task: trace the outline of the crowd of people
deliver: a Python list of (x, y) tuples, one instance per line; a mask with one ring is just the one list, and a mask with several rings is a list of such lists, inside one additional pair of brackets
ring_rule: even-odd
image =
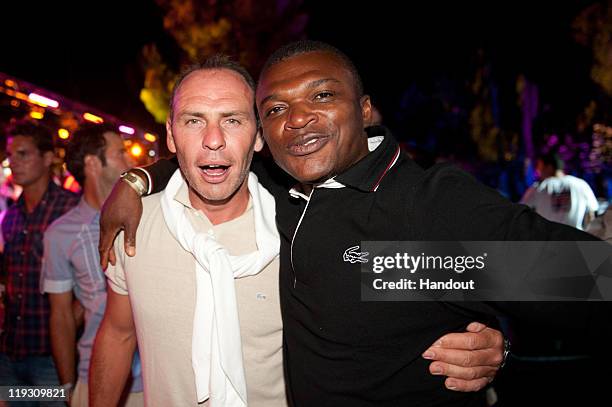
[[(603, 306), (587, 306), (498, 303), (456, 304), (440, 302), (362, 302), (360, 295), (360, 262), (346, 261), (342, 254), (368, 240), (479, 241), (553, 240), (590, 241), (610, 237), (609, 215), (596, 218), (599, 203), (586, 182), (565, 174), (557, 156), (542, 156), (538, 162), (539, 182), (528, 189), (520, 204), (509, 201), (450, 164), (423, 169), (403, 153), (390, 130), (379, 124), (356, 67), (342, 51), (321, 42), (302, 41), (284, 46), (270, 56), (256, 83), (245, 69), (221, 54), (186, 69), (176, 82), (166, 124), (168, 149), (176, 156), (145, 168), (133, 168), (117, 130), (102, 124), (83, 125), (72, 137), (65, 156), (66, 167), (82, 188), (80, 196), (57, 186), (49, 175), (54, 150), (50, 131), (32, 122), (18, 120), (4, 131), (13, 180), (24, 191), (6, 211), (2, 219), (4, 304), (4, 319), (0, 336), (0, 384), (14, 386), (59, 386), (68, 393), (70, 406), (309, 406), (313, 405), (396, 406), (482, 406), (496, 403), (490, 385), (509, 355), (509, 342), (500, 321), (509, 316), (564, 326), (583, 333), (585, 343), (608, 334)], [(272, 157), (256, 155), (266, 144)]]

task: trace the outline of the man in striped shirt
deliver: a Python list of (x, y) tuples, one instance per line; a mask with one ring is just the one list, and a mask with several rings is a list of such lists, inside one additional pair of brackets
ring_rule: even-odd
[[(130, 162), (121, 137), (111, 125), (92, 124), (84, 126), (75, 132), (68, 146), (66, 160), (68, 169), (83, 189), (83, 195), (78, 205), (59, 218), (47, 229), (44, 239), (44, 259), (42, 271), (43, 290), (49, 294), (51, 309), (50, 327), (52, 352), (61, 384), (74, 390), (71, 395), (71, 407), (87, 406), (89, 364), (93, 343), (106, 307), (106, 279), (101, 268), (97, 249), (99, 233), (99, 210), (121, 173), (129, 168)], [(130, 383), (124, 406), (143, 406), (143, 400), (139, 358), (135, 356)], [(72, 303), (75, 296), (85, 309), (84, 331), (78, 342), (78, 370), (76, 365), (77, 329), (72, 309)]]

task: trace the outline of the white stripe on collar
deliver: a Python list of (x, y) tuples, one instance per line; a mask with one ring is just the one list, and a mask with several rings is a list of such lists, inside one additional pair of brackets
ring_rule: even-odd
[[(337, 189), (345, 188), (345, 185), (335, 180), (335, 177), (329, 179), (322, 183), (312, 185), (314, 188), (318, 188)], [(298, 190), (299, 184), (290, 189), (289, 194), (294, 198), (301, 198), (308, 202), (309, 200), (309, 196)]]
[(376, 137), (372, 137), (368, 138), (368, 148), (370, 152), (372, 152), (379, 147), (382, 143), (384, 139), (384, 136), (374, 136)]

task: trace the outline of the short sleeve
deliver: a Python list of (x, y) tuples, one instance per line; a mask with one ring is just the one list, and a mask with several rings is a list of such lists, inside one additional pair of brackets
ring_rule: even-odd
[(121, 295), (128, 295), (128, 290), (125, 275), (125, 262), (126, 258), (124, 250), (124, 237), (122, 231), (117, 237), (115, 243), (116, 261), (116, 265), (109, 264), (105, 272), (109, 285), (114, 292)]
[(74, 285), (74, 271), (71, 263), (62, 246), (63, 239), (58, 234), (56, 228), (52, 225), (47, 230), (43, 238), (44, 250), (41, 272), (41, 278), (42, 284), (41, 291), (49, 293), (62, 293), (71, 291)]

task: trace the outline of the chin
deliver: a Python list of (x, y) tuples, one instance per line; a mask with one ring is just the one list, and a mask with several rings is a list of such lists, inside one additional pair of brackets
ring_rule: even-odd
[(226, 202), (234, 196), (239, 189), (239, 187), (235, 188), (232, 187), (233, 183), (225, 182), (223, 184), (209, 185), (205, 185), (196, 186), (195, 190), (198, 196), (202, 198), (209, 203), (214, 204), (216, 203), (221, 204)]
[(312, 171), (308, 172), (304, 172), (293, 174), (292, 175), (295, 179), (302, 183), (315, 183), (323, 181), (330, 178), (330, 171)]

